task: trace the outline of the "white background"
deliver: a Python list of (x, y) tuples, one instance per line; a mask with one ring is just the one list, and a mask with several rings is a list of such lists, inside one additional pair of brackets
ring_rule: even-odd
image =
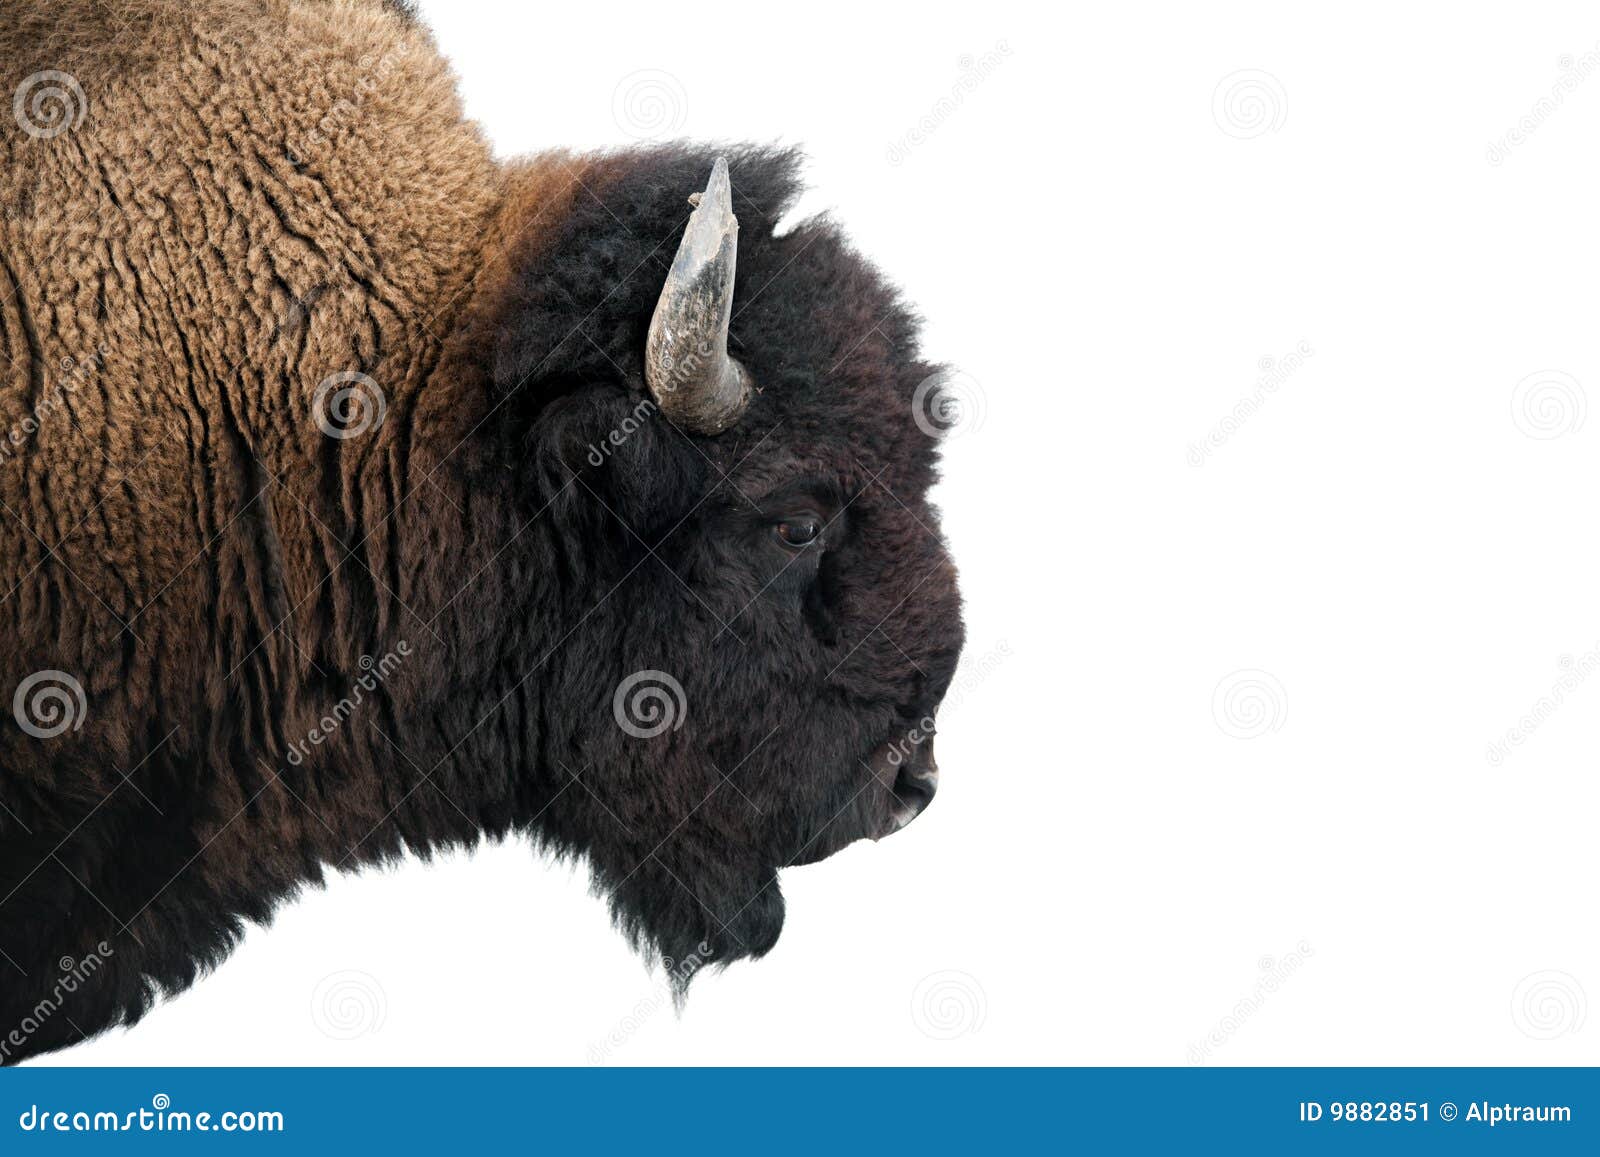
[[(811, 153), (809, 209), (830, 208), (923, 309), (932, 354), (961, 366), (974, 386), (940, 494), (968, 605), (970, 641), (960, 697), (941, 721), (939, 801), (905, 834), (784, 876), (789, 924), (768, 960), (700, 980), (681, 1018), (612, 929), (584, 879), (511, 843), (437, 864), (338, 880), (256, 931), (218, 973), (127, 1032), (51, 1058), (52, 1063), (1600, 1063), (1600, 939), (1596, 912), (1600, 649), (1600, 415), (1585, 415), (1600, 386), (1599, 23), (1592, 5), (1519, 5), (1494, 20), (1347, 4), (1335, 16), (1292, 16), (1273, 4), (1076, 10), (997, 3), (885, 11), (874, 5), (497, 5), (439, 2), (422, 5), (500, 152), (624, 144), (644, 134), (802, 142)], [(1488, 748), (1519, 726), (1524, 740), (1493, 763)]]

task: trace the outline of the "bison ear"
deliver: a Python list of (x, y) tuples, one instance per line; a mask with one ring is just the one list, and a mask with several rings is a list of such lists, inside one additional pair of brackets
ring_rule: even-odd
[(689, 513), (704, 491), (706, 462), (662, 415), (655, 401), (611, 383), (571, 388), (542, 409), (524, 444), (524, 468), (531, 470), (540, 503), (554, 503), (595, 530), (610, 531), (652, 543)]

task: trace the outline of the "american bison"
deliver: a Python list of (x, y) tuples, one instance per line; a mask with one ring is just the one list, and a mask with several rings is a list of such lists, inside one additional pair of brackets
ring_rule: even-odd
[(903, 827), (934, 795), (933, 720), (963, 645), (957, 582), (928, 501), (941, 432), (917, 411), (937, 373), (918, 354), (918, 321), (892, 288), (823, 217), (777, 229), (798, 194), (798, 155), (783, 148), (678, 144), (500, 161), (461, 110), (450, 68), (406, 6), (371, 0), (209, 0), (205, 3), (8, 0), (0, 46), (13, 115), (0, 131), (0, 1035), (0, 1060), (15, 1061), (136, 1019), (225, 956), (244, 928), (324, 874), (523, 832), (551, 853), (585, 860), (625, 936), (685, 985), (697, 967), (765, 954), (784, 922), (777, 872)]

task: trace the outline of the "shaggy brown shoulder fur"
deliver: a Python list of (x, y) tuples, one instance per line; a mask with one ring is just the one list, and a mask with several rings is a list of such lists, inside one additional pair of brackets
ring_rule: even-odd
[[(373, 480), (399, 440), (482, 269), (501, 264), (490, 223), (507, 181), (476, 129), (462, 119), (452, 77), (426, 35), (375, 2), (209, 3), (204, 21), (187, 18), (188, 4), (108, 6), (87, 0), (47, 0), (0, 27), (7, 90), (39, 98), (35, 119), (81, 118), (56, 138), (0, 134), (1, 351), (5, 364), (0, 403), (5, 590), (17, 589), (4, 608), (22, 635), (67, 627), (82, 641), (87, 690), (117, 718), (140, 718), (151, 704), (115, 701), (122, 695), (221, 696), (224, 686), (172, 686), (169, 672), (193, 669), (191, 647), (221, 648), (205, 660), (253, 661), (268, 670), (309, 665), (335, 638), (362, 643), (367, 633), (344, 629), (359, 595), (330, 592), (327, 623), (310, 624), (299, 652), (284, 636), (251, 637), (252, 621), (217, 636), (210, 615), (221, 588), (280, 572), (260, 551), (331, 565), (355, 539), (367, 486), (402, 490), (397, 479)], [(306, 416), (327, 376), (355, 370), (381, 382), (390, 420), (356, 448), (331, 441)], [(255, 610), (274, 624), (313, 591), (255, 589)], [(374, 564), (390, 547), (384, 528), (363, 526), (365, 560)], [(82, 95), (45, 79), (30, 90), (24, 78), (48, 68), (75, 77)], [(213, 539), (245, 552), (189, 566)], [(233, 519), (256, 519), (260, 533), (235, 534)], [(163, 615), (146, 617), (159, 591)]]
[[(124, 821), (174, 826), (151, 880), (193, 868), (230, 892), (248, 886), (251, 860), (281, 858), (274, 887), (292, 887), (319, 823), (353, 835), (382, 823), (400, 796), (375, 777), (354, 776), (312, 812), (281, 791), (258, 794), (281, 759), (281, 735), (313, 731), (343, 678), (405, 638), (456, 631), (470, 649), (488, 625), (472, 598), (430, 623), (409, 619), (417, 574), (436, 569), (436, 526), (475, 525), (482, 534), (452, 544), (459, 566), (481, 568), (504, 541), (502, 510), (479, 511), (456, 470), (432, 473), (483, 408), (439, 385), (425, 406), (421, 395), (468, 310), (506, 275), (505, 249), (574, 182), (563, 158), (503, 170), (460, 108), (453, 78), (425, 30), (378, 0), (211, 0), (198, 20), (188, 4), (28, 0), (0, 22), (4, 91), (18, 93), (20, 132), (0, 133), (0, 613), (7, 695), (29, 671), (70, 670), (92, 708), (84, 743), (41, 761), (15, 751), (28, 736), (0, 735), (0, 764), (11, 804), (24, 797), (65, 831), (85, 818), (75, 800), (104, 801), (153, 753), (216, 769), (254, 751), (257, 768), (191, 785), (208, 802), (195, 834), (155, 812)], [(149, 882), (126, 890), (104, 883), (30, 896), (56, 862), (26, 879), (4, 880), (12, 907), (32, 899), (47, 920), (77, 925), (75, 956), (108, 939), (181, 937)], [(359, 441), (327, 437), (332, 401), (315, 393), (329, 376), (352, 371), (381, 384), (384, 421)], [(50, 838), (38, 823), (0, 838), (58, 858), (64, 873), (92, 878), (94, 851)], [(169, 722), (182, 714), (201, 721), (208, 734)], [(0, 966), (38, 971), (44, 959)], [(396, 509), (424, 474), (428, 485)]]

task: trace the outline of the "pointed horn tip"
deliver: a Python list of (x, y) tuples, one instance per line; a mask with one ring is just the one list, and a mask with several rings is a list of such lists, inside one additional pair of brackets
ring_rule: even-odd
[(725, 201), (731, 210), (731, 181), (726, 157), (719, 156), (715, 160), (704, 190), (692, 192), (687, 199), (692, 207), (699, 208), (709, 197), (714, 205)]
[(721, 243), (715, 239), (738, 234), (738, 220), (733, 208), (730, 184), (725, 159), (719, 158), (705, 189), (689, 195), (688, 202), (692, 208), (683, 245), (679, 252), (680, 259), (686, 255), (702, 260), (709, 259)]
[(697, 205), (704, 204), (708, 201), (731, 213), (731, 180), (726, 156), (718, 156), (715, 160), (705, 190), (699, 197)]

